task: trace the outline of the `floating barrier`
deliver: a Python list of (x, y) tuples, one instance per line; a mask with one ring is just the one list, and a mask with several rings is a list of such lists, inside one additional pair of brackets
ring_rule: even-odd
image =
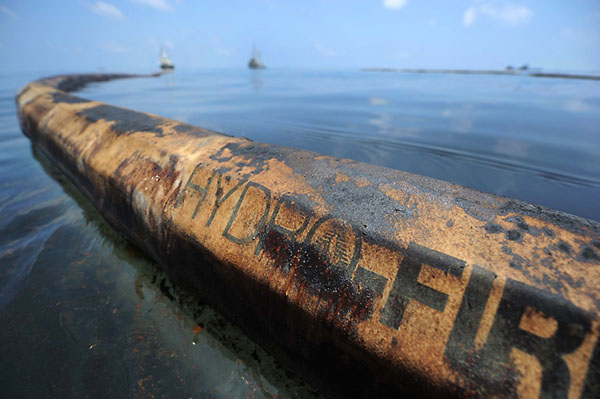
[(104, 216), (140, 248), (162, 265), (177, 284), (199, 293), (300, 372), (318, 376), (323, 383), (332, 382), (356, 396), (412, 392), (419, 396), (456, 397), (592, 398), (600, 396), (600, 223), (534, 205), (473, 190), (430, 178), (361, 163), (224, 135), (161, 117), (91, 101), (66, 93), (87, 83), (132, 75), (67, 75), (31, 82), (16, 95), (22, 131), (82, 190)]

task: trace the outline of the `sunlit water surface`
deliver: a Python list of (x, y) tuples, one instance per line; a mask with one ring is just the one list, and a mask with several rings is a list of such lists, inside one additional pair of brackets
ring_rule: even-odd
[[(173, 287), (159, 269), (115, 232), (66, 178), (32, 146), (19, 129), (13, 96), (20, 85), (47, 74), (0, 75), (0, 354), (0, 391), (7, 397), (186, 397), (201, 398), (264, 397), (314, 397), (314, 392), (210, 308)], [(356, 160), (442, 179), (484, 191), (520, 199), (600, 221), (600, 82), (508, 76), (379, 73), (354, 71), (222, 70), (179, 71), (157, 78), (130, 79), (90, 85), (78, 93), (83, 97), (165, 116), (225, 133)]]

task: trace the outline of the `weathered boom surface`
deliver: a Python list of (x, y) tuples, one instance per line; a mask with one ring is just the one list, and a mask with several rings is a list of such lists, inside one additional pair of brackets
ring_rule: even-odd
[(32, 82), (16, 95), (22, 129), (75, 183), (108, 219), (165, 268), (176, 282), (201, 293), (281, 355), (310, 367), (322, 365), (321, 377), (336, 379), (362, 395), (400, 390), (416, 390), (430, 395), (468, 397), (599, 397), (600, 361), (599, 327), (600, 293), (600, 224), (523, 202), (474, 191), (441, 181), (389, 169), (223, 135), (161, 117), (87, 100), (65, 93), (90, 81), (106, 80), (124, 75), (69, 75)]

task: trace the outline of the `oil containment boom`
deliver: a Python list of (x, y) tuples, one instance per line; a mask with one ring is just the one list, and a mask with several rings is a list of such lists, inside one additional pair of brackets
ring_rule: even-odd
[(60, 75), (29, 83), (16, 96), (22, 131), (64, 172), (110, 222), (163, 267), (176, 284), (201, 294), (280, 358), (325, 384), (330, 380), (358, 396), (411, 392), (419, 397), (542, 398), (600, 398), (600, 223), (538, 206), (391, 169), (221, 134), (166, 118), (100, 103), (67, 94), (87, 83), (132, 75)]

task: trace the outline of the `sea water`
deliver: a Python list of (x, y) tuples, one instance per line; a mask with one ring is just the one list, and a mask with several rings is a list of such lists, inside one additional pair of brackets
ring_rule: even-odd
[[(0, 74), (0, 354), (0, 389), (6, 397), (186, 397), (201, 398), (264, 397), (314, 397), (318, 394), (207, 305), (172, 286), (162, 271), (109, 226), (67, 178), (32, 145), (19, 129), (14, 96), (19, 86), (53, 72), (41, 73)], [(355, 160), (433, 177), (484, 191), (527, 201), (599, 221), (600, 213), (600, 81), (487, 75), (421, 74), (348, 70), (221, 69), (217, 70), (178, 70), (157, 78), (139, 78), (91, 84), (78, 92), (79, 96), (168, 117), (224, 133)]]

